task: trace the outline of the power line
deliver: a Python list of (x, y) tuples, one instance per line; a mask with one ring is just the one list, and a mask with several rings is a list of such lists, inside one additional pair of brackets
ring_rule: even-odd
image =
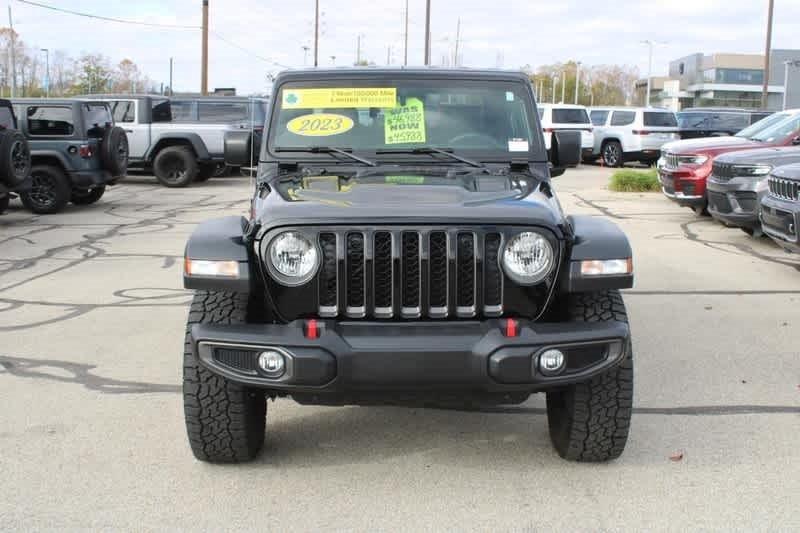
[[(202, 26), (182, 25), (154, 23), (116, 18), (98, 15), (66, 9), (28, 0), (16, 0), (20, 3), (61, 13), (92, 19), (125, 24), (153, 27), (169, 29), (179, 29), (202, 30)], [(216, 32), (210, 31), (209, 33), (219, 40), (227, 44), (260, 60), (282, 68), (291, 68), (262, 56), (228, 39)]]
[(72, 15), (77, 16), (118, 23), (154, 27), (158, 27), (176, 29), (201, 29), (201, 26), (196, 26), (169, 24), (155, 23), (122, 19), (98, 15), (70, 10), (28, 0), (17, 0), (18, 2), (32, 6)]

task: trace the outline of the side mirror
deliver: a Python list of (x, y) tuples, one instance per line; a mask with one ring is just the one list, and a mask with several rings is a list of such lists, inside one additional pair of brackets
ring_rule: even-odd
[(553, 140), (550, 152), (551, 164), (551, 177), (555, 177), (564, 173), (567, 167), (576, 167), (581, 161), (581, 131), (558, 131), (553, 134)]
[(248, 167), (252, 166), (251, 156), (257, 158), (257, 153), (258, 148), (253, 145), (253, 134), (249, 131), (229, 131), (225, 133), (224, 142), (224, 155), (225, 163), (230, 166), (243, 167)]

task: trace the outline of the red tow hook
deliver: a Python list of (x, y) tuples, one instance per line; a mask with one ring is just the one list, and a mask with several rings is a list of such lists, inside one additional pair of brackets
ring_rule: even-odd
[(320, 330), (319, 325), (316, 319), (310, 319), (305, 322), (305, 336), (307, 339), (314, 340), (320, 338)]
[(511, 338), (519, 336), (519, 324), (517, 320), (513, 319), (507, 319), (504, 321), (503, 328), (504, 336)]

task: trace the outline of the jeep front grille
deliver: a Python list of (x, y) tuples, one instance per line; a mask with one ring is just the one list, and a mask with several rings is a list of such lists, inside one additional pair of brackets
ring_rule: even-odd
[(796, 181), (779, 178), (775, 176), (769, 176), (768, 181), (769, 195), (782, 200), (796, 201), (800, 201), (800, 182)]
[[(319, 313), (320, 317), (375, 318), (469, 318), (479, 316), (501, 316), (503, 312), (503, 277), (499, 262), (503, 236), (502, 232), (450, 228), (410, 229), (347, 230), (319, 233), (319, 242), (322, 255), (318, 286), (319, 296)], [(345, 306), (335, 305), (344, 300)]]
[(730, 180), (734, 177), (734, 166), (729, 163), (725, 163), (714, 161), (712, 167), (712, 176), (717, 180), (721, 182), (726, 182)]
[(667, 152), (665, 156), (665, 166), (668, 168), (676, 169), (680, 167), (679, 159), (678, 155), (671, 153)]

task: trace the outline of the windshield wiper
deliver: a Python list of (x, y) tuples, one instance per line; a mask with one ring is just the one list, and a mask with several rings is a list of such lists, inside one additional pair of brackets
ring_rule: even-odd
[(486, 168), (483, 164), (477, 162), (453, 153), (453, 148), (422, 147), (410, 149), (390, 149), (376, 150), (376, 154), (439, 154), (444, 155), (450, 158), (477, 168)]
[(333, 147), (319, 146), (315, 146), (313, 147), (306, 147), (286, 148), (280, 147), (275, 149), (275, 152), (298, 152), (338, 154), (344, 156), (368, 166), (374, 167), (378, 165), (375, 162), (355, 155), (346, 150)]

